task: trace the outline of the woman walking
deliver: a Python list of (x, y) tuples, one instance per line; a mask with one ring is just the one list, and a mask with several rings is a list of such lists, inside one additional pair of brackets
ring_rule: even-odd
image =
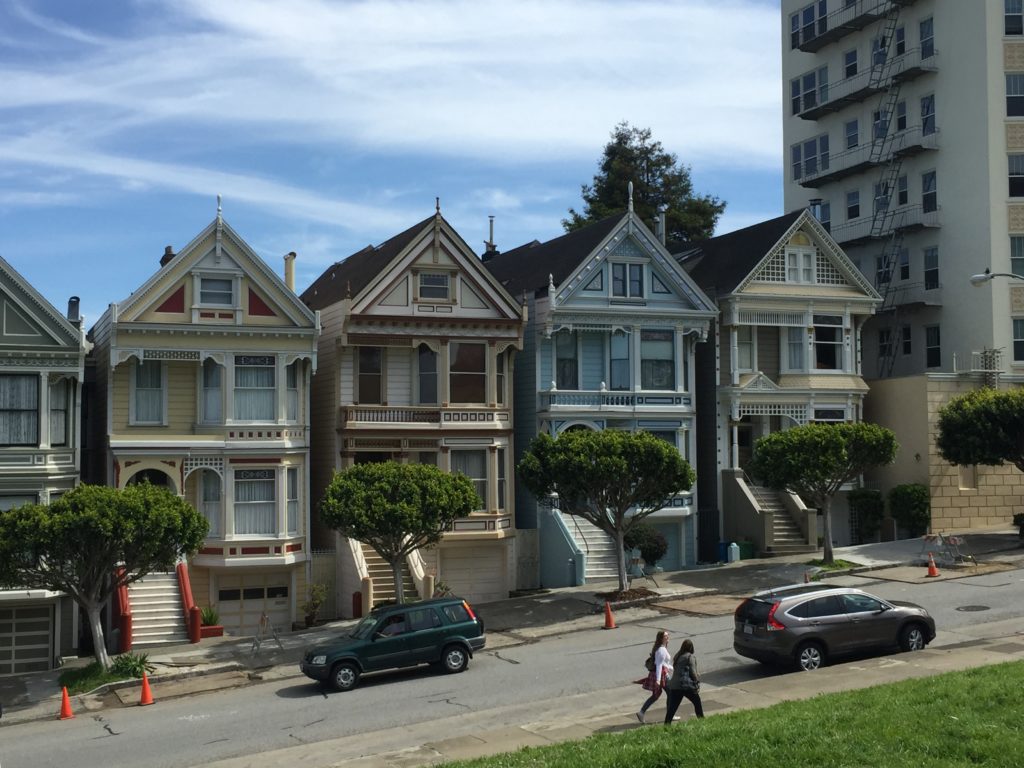
[(645, 723), (645, 713), (659, 698), (673, 670), (670, 654), (668, 650), (669, 634), (666, 630), (658, 630), (648, 663), (650, 673), (642, 682), (642, 687), (651, 694), (643, 704), (636, 716), (640, 723)]
[(667, 706), (665, 720), (665, 725), (671, 723), (684, 697), (688, 699), (694, 706), (696, 717), (700, 718), (704, 717), (701, 699), (699, 694), (700, 684), (700, 678), (697, 669), (692, 639), (685, 639), (673, 660), (674, 670), (667, 686)]

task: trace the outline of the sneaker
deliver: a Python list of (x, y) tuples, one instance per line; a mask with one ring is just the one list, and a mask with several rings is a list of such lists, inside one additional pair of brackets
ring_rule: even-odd
[(645, 724), (645, 714), (643, 711), (639, 711), (635, 713), (636, 717), (641, 724)]
[(673, 721), (677, 721), (681, 720), (681, 716), (676, 715), (676, 716), (672, 717)]

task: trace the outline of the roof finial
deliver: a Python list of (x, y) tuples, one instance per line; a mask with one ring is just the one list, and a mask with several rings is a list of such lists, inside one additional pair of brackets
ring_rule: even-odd
[(217, 215), (218, 219), (222, 216), (222, 196), (218, 192), (217, 197)]
[(633, 213), (634, 209), (633, 196), (633, 183), (631, 180), (628, 184), (628, 209), (629, 213)]
[(435, 203), (436, 213), (440, 215), (440, 206), (439, 197), (435, 197)]

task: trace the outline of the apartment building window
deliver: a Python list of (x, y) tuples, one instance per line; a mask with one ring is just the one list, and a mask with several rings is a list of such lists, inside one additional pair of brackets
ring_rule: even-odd
[(39, 445), (39, 377), (35, 375), (7, 374), (0, 374), (0, 446)]
[(70, 394), (71, 390), (68, 378), (62, 378), (49, 384), (49, 406), (50, 444), (55, 447), (68, 445), (68, 427), (69, 423), (68, 416), (70, 408)]
[(907, 114), (906, 101), (901, 101), (897, 103), (895, 112), (896, 114), (896, 128), (897, 132), (903, 131), (907, 129)]
[(578, 350), (577, 333), (572, 331), (561, 331), (555, 335), (555, 381), (557, 389), (575, 390), (579, 388), (578, 361)]
[(630, 371), (631, 367), (629, 349), (629, 336), (621, 332), (616, 332), (611, 334), (609, 343), (610, 347), (609, 351), (610, 365), (609, 375), (610, 379), (610, 389), (619, 391), (629, 390), (631, 386), (631, 380)]
[(164, 370), (161, 361), (153, 360), (137, 361), (134, 374), (134, 399), (135, 413), (131, 423), (142, 424), (162, 424), (164, 416)]
[(1011, 272), (1015, 275), (1024, 276), (1024, 235), (1012, 235), (1010, 238), (1010, 248)]
[(357, 358), (357, 382), (356, 403), (361, 404), (381, 404), (383, 391), (383, 349), (379, 347), (358, 347)]
[(899, 279), (905, 281), (910, 279), (910, 265), (909, 248), (903, 247), (899, 249), (898, 257)]
[(1005, 0), (1004, 13), (1004, 31), (1006, 36), (1020, 35), (1024, 35), (1024, 0)]
[(425, 344), (420, 344), (417, 350), (417, 382), (418, 388), (417, 403), (421, 405), (435, 405), (439, 402), (438, 397), (438, 355)]
[(920, 37), (920, 48), (922, 60), (929, 58), (934, 55), (934, 28), (933, 19), (930, 17), (921, 21), (919, 25)]
[(906, 36), (905, 27), (897, 27), (894, 33), (894, 38), (895, 56), (901, 56), (906, 53)]
[(848, 191), (846, 195), (846, 214), (847, 220), (852, 220), (858, 218), (860, 215), (860, 201), (859, 190), (852, 191)]
[(901, 329), (901, 339), (902, 355), (909, 356), (912, 352), (912, 330), (910, 325), (904, 325)]
[(827, 31), (827, 0), (818, 0), (790, 15), (791, 37), (791, 48), (795, 49)]
[(892, 352), (892, 328), (880, 328), (878, 331), (878, 353), (880, 358), (887, 358), (891, 356)]
[(235, 356), (234, 389), (234, 419), (242, 421), (274, 421), (276, 417), (275, 358), (271, 356)]
[(221, 477), (215, 472), (205, 468), (201, 473), (201, 487), (200, 491), (202, 495), (201, 506), (202, 513), (209, 525), (208, 538), (220, 538), (222, 534), (222, 486)]
[(299, 378), (298, 369), (299, 364), (297, 360), (286, 367), (285, 371), (286, 375), (286, 420), (295, 422), (298, 418), (298, 382)]
[(924, 248), (924, 286), (926, 290), (936, 289), (940, 287), (939, 276), (939, 255), (937, 246)]
[(855, 119), (851, 121), (846, 122), (844, 128), (847, 149), (852, 149), (858, 146), (859, 142), (859, 121)]
[(935, 133), (936, 129), (935, 100), (934, 94), (923, 96), (920, 101), (921, 109), (921, 125), (922, 135), (930, 135)]
[(811, 251), (786, 249), (787, 282), (813, 284), (815, 280), (815, 253)]
[(276, 535), (276, 518), (275, 471), (271, 469), (249, 469), (234, 471), (234, 511), (235, 533), (239, 535)]
[(909, 202), (908, 179), (907, 175), (899, 176), (896, 183), (897, 197), (897, 205), (905, 205)]
[(737, 326), (737, 355), (736, 368), (740, 371), (749, 371), (753, 370), (754, 360), (754, 328), (751, 326)]
[(873, 206), (874, 214), (888, 209), (890, 197), (889, 188), (887, 182), (879, 182), (874, 184), (874, 195)]
[(925, 331), (926, 338), (925, 342), (926, 352), (926, 367), (932, 368), (941, 366), (940, 328), (936, 324), (935, 326), (926, 326)]
[(828, 97), (828, 70), (827, 66), (807, 73), (791, 80), (791, 104), (792, 114), (796, 115), (826, 102)]
[(890, 282), (891, 278), (892, 266), (885, 254), (876, 256), (876, 287), (879, 287)]
[(844, 54), (844, 74), (845, 78), (850, 78), (856, 75), (858, 70), (858, 53), (856, 49), (848, 51)]
[(813, 175), (829, 168), (829, 142), (827, 133), (822, 135), (793, 145), (791, 149), (792, 154), (794, 181), (806, 176)]
[(450, 402), (461, 404), (473, 403), (477, 404), (486, 403), (486, 345), (480, 343), (452, 342), (450, 346)]
[(674, 332), (670, 330), (642, 330), (640, 343), (641, 369), (641, 387), (645, 390), (671, 390), (675, 388), (675, 366), (674, 349), (675, 345)]
[(787, 370), (792, 371), (806, 371), (804, 352), (806, 345), (806, 331), (800, 327), (790, 327), (786, 329), (787, 331), (787, 341), (786, 345), (787, 359)]
[(633, 298), (643, 298), (643, 265), (635, 264), (613, 263), (612, 268), (612, 295), (616, 297)]
[(827, 233), (831, 231), (831, 206), (829, 201), (823, 201), (818, 206), (818, 213), (817, 218), (819, 222)]
[(885, 64), (887, 56), (887, 40), (883, 37), (876, 37), (871, 40), (872, 54), (872, 66), (877, 67)]
[(922, 208), (925, 213), (937, 211), (937, 179), (935, 171), (930, 171), (922, 174)]
[(1019, 73), (1005, 74), (1006, 90), (1006, 113), (1008, 117), (1015, 117), (1024, 116), (1024, 74)]
[(204, 305), (223, 306), (234, 306), (233, 291), (233, 280), (229, 278), (212, 278), (202, 277), (200, 281), (200, 303)]
[(1010, 154), (1008, 157), (1009, 169), (1009, 197), (1024, 197), (1024, 154)]
[(211, 358), (207, 358), (203, 363), (201, 374), (202, 378), (201, 421), (207, 424), (218, 424), (223, 422), (223, 367)]
[(451, 469), (453, 473), (461, 473), (472, 482), (481, 502), (480, 506), (475, 509), (482, 510), (487, 509), (487, 471), (486, 464), (487, 452), (484, 448), (477, 450), (451, 450)]
[(428, 273), (424, 272), (419, 274), (418, 296), (421, 300), (448, 301), (450, 296), (450, 276), (445, 273)]
[(1024, 362), (1024, 319), (1013, 319), (1013, 338), (1014, 362)]
[(842, 316), (820, 315), (814, 315), (814, 338), (815, 368), (821, 370), (843, 370), (843, 331), (842, 326), (843, 320)]
[(296, 534), (298, 530), (299, 488), (299, 469), (296, 467), (290, 467), (286, 469), (286, 492), (287, 514), (287, 532), (292, 535)]
[(883, 110), (874, 110), (872, 114), (873, 138), (877, 140), (885, 137), (888, 133), (889, 121), (889, 114)]

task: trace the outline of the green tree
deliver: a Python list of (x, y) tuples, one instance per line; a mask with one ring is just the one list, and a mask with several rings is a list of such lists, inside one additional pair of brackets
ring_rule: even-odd
[(626, 210), (628, 205), (628, 183), (633, 182), (634, 210), (641, 219), (650, 224), (655, 221), (664, 209), (666, 216), (666, 239), (677, 245), (703, 240), (712, 236), (717, 222), (725, 208), (725, 203), (710, 195), (695, 195), (688, 166), (680, 165), (677, 156), (664, 150), (661, 142), (652, 140), (652, 130), (633, 127), (624, 121), (616, 125), (599, 163), (599, 170), (591, 182), (580, 187), (585, 209), (580, 213), (572, 209), (562, 223), (568, 233), (593, 222)]
[(838, 423), (832, 424), (812, 423), (773, 433), (759, 439), (756, 444), (750, 469), (753, 475), (764, 481), (768, 486), (800, 495), (803, 499), (821, 511), (823, 516), (824, 562), (831, 564), (834, 560), (832, 543), (831, 502), (841, 486), (856, 479), (868, 469), (889, 464), (895, 459), (898, 446), (892, 431), (874, 424), (862, 423)]
[(694, 471), (673, 446), (646, 432), (631, 433), (617, 430), (595, 431), (581, 429), (564, 432), (555, 439), (543, 432), (534, 439), (518, 466), (517, 471), (525, 486), (539, 499), (557, 492), (560, 511), (582, 517), (612, 537), (617, 544), (619, 591), (627, 589), (624, 537), (639, 522), (661, 507), (672, 494), (690, 489), (695, 479)]
[(143, 483), (120, 489), (82, 484), (48, 505), (31, 504), (0, 513), (0, 586), (45, 589), (67, 593), (87, 614), (97, 661), (106, 669), (110, 667), (99, 610), (118, 588), (143, 578), (151, 572), (171, 570), (180, 559), (195, 554), (208, 532), (208, 523), (190, 504), (166, 489)]
[(922, 484), (911, 483), (895, 486), (889, 492), (888, 497), (891, 514), (894, 520), (913, 537), (919, 536), (926, 533), (931, 521), (930, 500), (930, 493), (928, 487)]
[(356, 465), (335, 474), (320, 503), (320, 515), (325, 524), (349, 538), (368, 544), (391, 566), (398, 603), (404, 602), (401, 572), (403, 561), (414, 550), (436, 544), (457, 519), (480, 507), (481, 503), (471, 480), (460, 474), (448, 474), (431, 465), (419, 464), (401, 464), (389, 461)]
[(1024, 473), (1024, 388), (1001, 391), (990, 388), (982, 388), (953, 399), (939, 411), (938, 428), (936, 443), (940, 455), (951, 464), (999, 466), (1009, 462)]

